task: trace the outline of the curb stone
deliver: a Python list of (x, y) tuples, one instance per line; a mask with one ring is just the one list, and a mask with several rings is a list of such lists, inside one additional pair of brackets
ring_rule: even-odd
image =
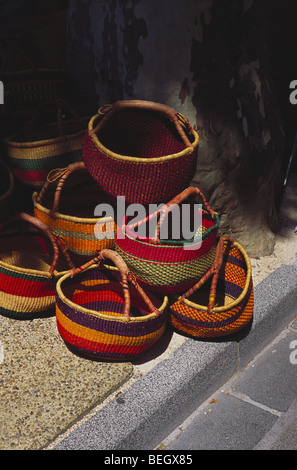
[(223, 384), (232, 377), (236, 371), (243, 368), (283, 330), (297, 315), (297, 263), (290, 265), (283, 265), (255, 287), (255, 302), (253, 323), (238, 334), (221, 341), (200, 341), (189, 338), (165, 360), (157, 365), (122, 394), (120, 399), (116, 398), (101, 409), (88, 420), (65, 437), (60, 436), (60, 441), (52, 450), (152, 450), (197, 408), (202, 403)]

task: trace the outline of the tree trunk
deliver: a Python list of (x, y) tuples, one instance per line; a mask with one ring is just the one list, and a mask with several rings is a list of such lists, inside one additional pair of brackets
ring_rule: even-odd
[(273, 231), (277, 226), (276, 196), (281, 183), (281, 171), (285, 164), (285, 136), (282, 115), (275, 90), (275, 84), (267, 51), (267, 18), (270, 2), (258, 0), (202, 0), (165, 0), (159, 1), (131, 0), (85, 1), (71, 0), (68, 15), (68, 72), (71, 79), (73, 102), (84, 113), (94, 114), (99, 106), (123, 99), (142, 99), (165, 103), (187, 116), (198, 131), (200, 138), (197, 167), (193, 183), (199, 186), (221, 218), (221, 230), (243, 244), (251, 256), (268, 255), (273, 251), (274, 241)]

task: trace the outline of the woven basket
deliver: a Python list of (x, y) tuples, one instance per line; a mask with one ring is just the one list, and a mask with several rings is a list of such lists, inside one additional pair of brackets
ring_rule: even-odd
[[(58, 277), (74, 266), (61, 242), (53, 236), (49, 228), (39, 220), (25, 213), (21, 213), (4, 223), (11, 225), (10, 229), (3, 230), (0, 234), (0, 314), (7, 317), (18, 319), (30, 319), (54, 313), (55, 297), (55, 284)], [(20, 231), (20, 223), (24, 223), (30, 226)], [(60, 257), (59, 247), (63, 249), (66, 259)]]
[(234, 333), (246, 326), (252, 320), (254, 303), (254, 295), (250, 259), (241, 245), (233, 240), (225, 237), (221, 237), (219, 243), (215, 262), (213, 266), (203, 278), (183, 295), (176, 299), (170, 306), (170, 320), (173, 327), (180, 332), (192, 337), (209, 338), (224, 336)]
[(12, 208), (13, 191), (15, 186), (14, 177), (12, 172), (8, 166), (4, 162), (0, 160), (0, 222), (8, 218), (9, 215)]
[(40, 56), (34, 40), (32, 41), (34, 35), (28, 35), (20, 33), (5, 32), (0, 34), (0, 69), (1, 79), (4, 85), (6, 94), (7, 92), (10, 100), (5, 106), (5, 110), (11, 113), (14, 119), (22, 120), (30, 118), (37, 107), (45, 101), (60, 98), (66, 97), (66, 75), (65, 70), (49, 68), (40, 63)]
[[(74, 162), (82, 161), (82, 142), (87, 126), (87, 119), (79, 117), (73, 109), (67, 105), (65, 101), (60, 99), (44, 103), (38, 110), (37, 114), (29, 124), (19, 132), (14, 133), (5, 139), (6, 152), (9, 164), (17, 178), (24, 183), (32, 187), (40, 188), (46, 181), (47, 176), (50, 171), (55, 168), (64, 167)], [(57, 119), (56, 121), (47, 118), (53, 105), (56, 107)], [(68, 118), (63, 120), (62, 117), (64, 111), (69, 111)]]
[[(113, 251), (107, 249), (100, 252), (99, 256), (82, 267), (72, 271), (61, 278), (57, 283), (56, 306), (56, 314), (58, 331), (68, 347), (73, 351), (82, 355), (108, 360), (131, 360), (143, 354), (161, 338), (165, 329), (168, 311), (168, 300), (165, 296), (162, 301), (151, 293), (145, 293), (137, 283), (120, 256)], [(102, 264), (106, 260), (111, 261), (115, 266)]]
[(130, 100), (117, 102), (111, 106), (105, 106), (90, 120), (88, 130), (85, 136), (82, 149), (83, 157), (87, 170), (103, 189), (114, 196), (125, 196), (127, 203), (139, 203), (145, 205), (152, 203), (159, 203), (169, 200), (189, 185), (195, 173), (197, 156), (197, 149), (199, 137), (186, 118), (169, 107), (161, 104), (146, 101)]
[[(217, 232), (219, 223), (219, 217), (210, 207), (201, 191), (194, 187), (189, 187), (160, 209), (138, 223), (128, 223), (128, 217), (118, 230), (115, 249), (122, 257), (128, 266), (135, 275), (138, 282), (149, 289), (165, 293), (178, 292), (190, 287), (198, 277), (204, 275), (212, 265), (215, 257)], [(160, 240), (160, 228), (166, 216), (173, 210), (175, 203), (182, 207), (184, 202), (198, 195), (203, 202), (202, 219), (202, 224), (192, 240)], [(160, 215), (154, 237), (145, 237), (136, 235), (135, 229)], [(186, 249), (188, 242), (192, 242), (191, 249)], [(189, 203), (196, 211), (195, 204)]]
[[(107, 200), (106, 196), (99, 192), (97, 185), (82, 185), (80, 188), (75, 186), (63, 194), (65, 201), (60, 212), (60, 199), (62, 190), (66, 180), (71, 176), (79, 172), (84, 175), (86, 174), (84, 162), (77, 162), (61, 170), (57, 169), (49, 174), (48, 180), (39, 194), (33, 193), (34, 212), (35, 216), (44, 222), (52, 229), (53, 233), (64, 240), (70, 253), (79, 257), (94, 257), (95, 253), (105, 248), (113, 248), (115, 244), (116, 228), (116, 224), (113, 218), (109, 216), (99, 218), (93, 216), (96, 205), (103, 201)], [(52, 198), (49, 191), (52, 184), (54, 187), (54, 195)], [(105, 238), (99, 239), (98, 237), (99, 229)], [(59, 183), (55, 187), (55, 180)]]

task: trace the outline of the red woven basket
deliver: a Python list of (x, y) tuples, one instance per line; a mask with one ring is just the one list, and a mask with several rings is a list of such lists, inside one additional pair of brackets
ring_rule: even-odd
[[(135, 275), (138, 282), (151, 290), (166, 293), (179, 292), (193, 285), (197, 278), (205, 274), (214, 262), (216, 250), (216, 240), (219, 223), (218, 214), (212, 210), (201, 191), (195, 187), (189, 187), (154, 213), (148, 215), (145, 219), (134, 223), (126, 217), (124, 222), (119, 228), (117, 234), (115, 248)], [(183, 206), (184, 203), (192, 207), (194, 211), (199, 210), (190, 198), (198, 195), (203, 202), (202, 207), (201, 224), (193, 238), (188, 240), (171, 238), (165, 239), (160, 239), (161, 228), (168, 214), (174, 210), (175, 205)], [(147, 236), (137, 233), (137, 229), (142, 226), (149, 227), (149, 221), (156, 217), (159, 217), (154, 236)], [(190, 242), (192, 247), (187, 246)]]
[(128, 203), (136, 203), (145, 204), (166, 202), (189, 185), (195, 173), (197, 156), (198, 135), (185, 117), (166, 105), (147, 101), (135, 100), (117, 102), (111, 106), (105, 106), (91, 119), (83, 141), (82, 150), (83, 157), (87, 170), (103, 189), (114, 196), (125, 196)]

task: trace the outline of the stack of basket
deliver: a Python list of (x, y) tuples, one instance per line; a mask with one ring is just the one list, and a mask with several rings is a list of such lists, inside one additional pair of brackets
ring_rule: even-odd
[[(35, 217), (44, 223), (70, 254), (75, 266), (58, 278), (56, 284), (56, 316), (58, 330), (68, 347), (79, 354), (110, 360), (129, 360), (141, 355), (160, 339), (168, 322), (180, 333), (196, 337), (210, 338), (232, 334), (249, 323), (253, 314), (253, 289), (250, 261), (244, 249), (235, 241), (219, 234), (219, 216), (210, 206), (202, 191), (191, 185), (196, 169), (199, 137), (187, 118), (166, 105), (145, 101), (129, 100), (102, 107), (90, 120), (81, 144), (82, 160), (62, 168), (52, 168), (42, 189), (33, 196)], [(183, 211), (188, 214), (188, 221), (199, 220), (199, 224), (190, 236), (176, 236), (172, 220), (177, 209), (183, 222)], [(93, 184), (88, 187), (75, 185), (65, 210), (60, 207), (67, 198), (66, 184), (76, 173), (82, 171), (89, 175)], [(87, 217), (79, 212), (87, 202), (94, 214), (96, 204), (103, 204), (107, 212), (103, 217)], [(142, 207), (142, 217), (135, 219), (132, 211)], [(125, 209), (124, 215), (119, 212), (118, 196)], [(84, 193), (91, 187), (93, 196), (85, 199)]]

